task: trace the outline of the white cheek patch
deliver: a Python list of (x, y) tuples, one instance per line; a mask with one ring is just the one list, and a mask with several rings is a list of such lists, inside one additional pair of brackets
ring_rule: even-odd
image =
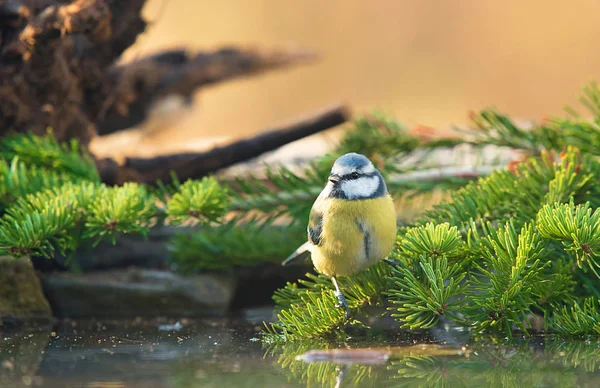
[(332, 182), (328, 182), (320, 194), (320, 197), (328, 197), (331, 193), (333, 190), (333, 189), (334, 186)]
[(371, 196), (376, 192), (379, 187), (380, 182), (378, 176), (371, 177), (362, 177), (355, 180), (343, 181), (341, 187), (342, 191), (343, 191), (347, 198), (351, 199), (362, 198), (367, 198)]

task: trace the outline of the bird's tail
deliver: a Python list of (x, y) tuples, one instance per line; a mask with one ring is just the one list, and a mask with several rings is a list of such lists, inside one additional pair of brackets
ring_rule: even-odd
[(299, 247), (289, 256), (282, 262), (282, 266), (284, 266), (288, 264), (295, 259), (302, 256), (307, 253), (309, 252), (310, 244), (311, 243), (307, 241)]

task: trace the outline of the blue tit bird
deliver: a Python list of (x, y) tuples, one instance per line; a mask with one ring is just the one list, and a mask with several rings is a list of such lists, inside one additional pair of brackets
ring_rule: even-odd
[(347, 302), (338, 284), (337, 277), (352, 275), (368, 268), (382, 260), (386, 260), (392, 250), (396, 240), (397, 224), (394, 204), (381, 174), (367, 157), (356, 153), (348, 153), (338, 158), (333, 165), (326, 185), (314, 203), (310, 213), (308, 227), (308, 241), (302, 245), (281, 264), (285, 265), (306, 253), (310, 253), (313, 264), (318, 272), (331, 277), (339, 303), (338, 307), (343, 305), (347, 318), (349, 314)]

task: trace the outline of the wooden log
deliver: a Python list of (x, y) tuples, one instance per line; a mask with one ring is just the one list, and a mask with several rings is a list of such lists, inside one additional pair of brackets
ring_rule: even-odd
[(171, 182), (171, 172), (175, 173), (180, 180), (197, 179), (224, 168), (256, 157), (264, 153), (275, 149), (291, 142), (336, 126), (346, 122), (350, 116), (349, 109), (343, 105), (337, 104), (307, 116), (303, 117), (292, 123), (276, 128), (266, 130), (255, 136), (233, 142), (223, 147), (217, 147), (205, 152), (193, 153), (185, 153), (147, 158), (126, 158), (123, 166), (119, 166), (113, 161), (105, 159), (97, 162), (104, 183), (121, 184), (128, 181), (135, 181), (154, 185), (159, 179), (163, 182)]

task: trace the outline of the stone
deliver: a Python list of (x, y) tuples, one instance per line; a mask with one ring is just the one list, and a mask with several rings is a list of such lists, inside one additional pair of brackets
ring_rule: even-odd
[(23, 324), (49, 324), (52, 320), (52, 314), (50, 306), (43, 293), (40, 282), (29, 258), (24, 257), (19, 259), (5, 256), (0, 256), (0, 326), (19, 326)]
[(100, 271), (85, 273), (55, 272), (44, 275), (42, 279), (43, 287), (56, 317), (137, 317), (168, 316), (185, 317), (223, 315), (228, 309), (235, 292), (235, 281), (233, 275), (207, 273), (188, 276), (183, 276), (167, 271), (132, 268), (127, 269)]
[(190, 233), (192, 228), (163, 226), (151, 229), (148, 238), (135, 234), (118, 234), (115, 243), (107, 239), (103, 240), (96, 246), (80, 246), (70, 258), (57, 254), (52, 261), (43, 257), (34, 258), (33, 263), (36, 268), (44, 273), (54, 270), (67, 270), (73, 272), (91, 272), (100, 270), (123, 269), (130, 267), (138, 267), (148, 269), (164, 269), (168, 267), (171, 256), (168, 247), (168, 243), (173, 236), (178, 233)]

